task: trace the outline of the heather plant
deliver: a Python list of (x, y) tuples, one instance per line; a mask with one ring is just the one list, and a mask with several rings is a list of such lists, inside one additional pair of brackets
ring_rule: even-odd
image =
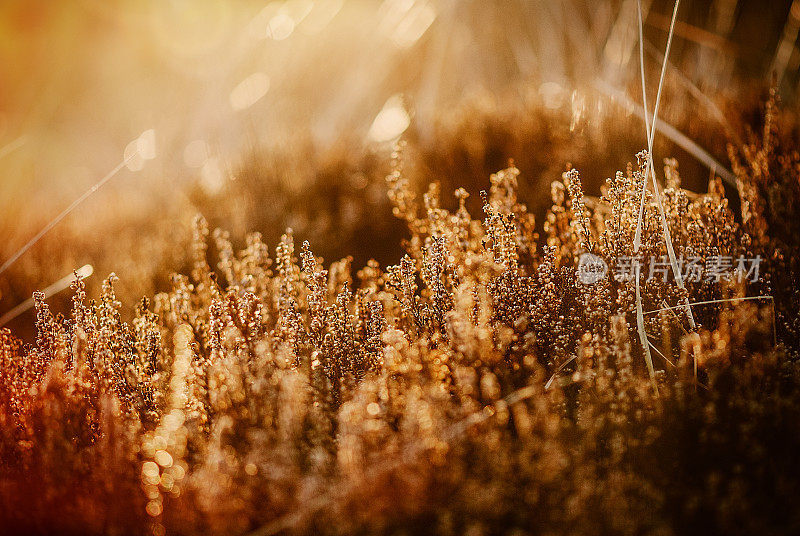
[[(777, 135), (779, 114), (774, 96), (767, 103), (765, 128), (741, 152), (731, 149), (742, 211), (734, 212), (719, 179), (711, 177), (706, 194), (684, 189), (676, 160), (665, 160), (661, 216), (652, 192), (644, 188), (651, 159), (646, 151), (604, 183), (600, 197), (586, 196), (580, 172), (570, 168), (551, 183), (551, 207), (540, 226), (519, 196), (520, 171), (513, 165), (492, 175), (484, 192), (456, 189), (451, 198), (434, 182), (421, 195), (406, 170), (414, 155), (401, 143), (394, 152), (386, 185), (394, 215), (407, 226), (404, 256), (386, 267), (372, 260), (356, 271), (350, 257), (328, 264), (288, 229), (273, 249), (255, 232), (238, 248), (225, 230), (212, 229), (202, 216), (195, 219), (188, 272), (172, 276), (171, 289), (139, 302), (127, 320), (109, 275), (97, 299), (90, 300), (78, 276), (68, 317), (53, 313), (40, 293), (35, 296), (37, 341), (26, 346), (7, 330), (0, 331), (0, 516), (11, 533), (176, 534), (576, 534), (793, 533), (800, 529), (797, 505), (800, 477), (791, 457), (799, 446), (800, 384), (797, 366), (797, 238), (788, 223), (797, 219), (798, 158), (791, 138)], [(684, 289), (668, 274), (664, 221), (676, 255), (703, 267), (721, 257), (765, 259), (757, 282), (734, 272), (715, 278), (686, 279)], [(616, 272), (636, 255), (662, 263), (656, 277)], [(608, 269), (589, 284), (580, 277), (585, 253), (601, 260)], [(647, 343), (654, 361), (649, 371), (636, 320), (637, 293), (641, 296)], [(697, 321), (693, 327), (682, 304), (687, 298)], [(480, 213), (469, 210), (469, 197), (481, 200)], [(640, 225), (640, 192), (646, 196)]]

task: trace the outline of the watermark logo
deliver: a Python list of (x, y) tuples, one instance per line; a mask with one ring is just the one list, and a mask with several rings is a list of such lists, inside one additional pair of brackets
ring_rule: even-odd
[(604, 278), (608, 271), (608, 264), (600, 257), (591, 253), (584, 253), (579, 257), (578, 270), (578, 278), (581, 283), (588, 285), (596, 283)]
[[(682, 280), (689, 282), (719, 282), (723, 280), (734, 280), (754, 282), (759, 281), (761, 257), (757, 254), (754, 258), (722, 256), (711, 256), (704, 258), (693, 256), (685, 258), (681, 256), (676, 258), (674, 265), (679, 271)], [(618, 282), (634, 280), (638, 274), (647, 281), (657, 279), (666, 282), (670, 277), (674, 278), (673, 265), (667, 256), (653, 256), (648, 259), (631, 256), (617, 257), (611, 277)], [(580, 256), (577, 271), (578, 279), (583, 284), (594, 284), (603, 279), (609, 271), (609, 265), (600, 257), (591, 253), (584, 253)]]

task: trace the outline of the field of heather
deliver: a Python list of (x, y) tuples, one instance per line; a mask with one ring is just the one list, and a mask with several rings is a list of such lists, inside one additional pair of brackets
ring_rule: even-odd
[(226, 536), (312, 535), (461, 536), (587, 535), (800, 535), (800, 93), (800, 0), (264, 0), (260, 1), (6, 0), (0, 8), (0, 535)]

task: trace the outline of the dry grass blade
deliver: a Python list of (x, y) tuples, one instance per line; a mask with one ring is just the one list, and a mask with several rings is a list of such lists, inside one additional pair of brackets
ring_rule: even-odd
[[(652, 125), (647, 121), (647, 110), (646, 89), (644, 69), (643, 35), (641, 1), (637, 0), (637, 12), (639, 36), (639, 48), (643, 106), (645, 118), (648, 149), (646, 172), (642, 185), (637, 222), (634, 240), (634, 254), (638, 254), (641, 244), (641, 234), (644, 211), (645, 194), (647, 187), (648, 179), (653, 172), (652, 167), (652, 146), (658, 119), (658, 113), (662, 92), (665, 73), (680, 1), (676, 0), (673, 11), (672, 22), (667, 41), (653, 114)], [(640, 266), (636, 260), (636, 284), (635, 303), (637, 322), (637, 327), (648, 370), (656, 393), (658, 392), (649, 344), (644, 324), (642, 301), (640, 290)], [(671, 240), (659, 195), (658, 188), (653, 175), (654, 194), (662, 217), (662, 223), (666, 245), (673, 271), (679, 286), (683, 287), (681, 275), (672, 248)], [(690, 326), (694, 329), (695, 325), (691, 310), (687, 305)]]
[[(661, 221), (665, 244), (673, 273), (677, 284), (680, 289), (684, 289), (683, 277), (674, 250), (653, 166), (653, 142), (658, 120), (658, 113), (669, 56), (680, 0), (676, 0), (674, 6), (659, 82), (652, 123), (647, 131), (648, 155), (645, 180), (643, 182), (640, 203), (640, 208), (634, 240), (634, 251), (638, 253), (640, 245), (645, 190), (647, 186), (648, 179), (652, 179), (654, 194)], [(637, 0), (637, 15), (639, 20), (640, 58), (640, 68), (642, 75), (642, 86), (643, 100), (646, 116), (646, 91), (644, 73), (644, 58), (643, 45), (644, 41), (640, 0)], [(684, 306), (691, 330), (696, 329), (696, 323), (687, 297)], [(637, 296), (637, 315), (641, 315), (642, 306), (640, 296)]]
[[(675, 367), (675, 364), (660, 351), (652, 342), (648, 340), (648, 343), (651, 349), (653, 350), (661, 357), (670, 365), (674, 367)], [(648, 337), (652, 337), (649, 334)]]
[[(692, 301), (690, 305), (705, 305), (723, 303), (744, 301), (753, 300), (770, 300), (774, 302), (773, 296), (765, 295), (767, 296), (751, 296), (709, 300), (703, 301)], [(673, 311), (682, 308), (684, 305), (679, 305), (675, 306), (669, 306), (649, 311), (644, 312), (644, 315), (648, 315), (666, 311)]]
[(640, 287), (640, 264), (636, 261), (635, 278), (636, 317), (637, 330), (639, 337), (640, 343), (642, 347), (647, 368), (654, 391), (658, 396), (658, 389), (652, 357), (650, 353), (650, 345), (646, 332), (642, 310)]
[[(680, 82), (695, 99), (704, 104), (706, 108), (723, 128), (731, 140), (740, 148), (744, 146), (744, 144), (738, 133), (734, 130), (726, 116), (716, 103), (710, 98), (676, 66), (667, 60), (666, 61), (667, 65), (671, 68), (671, 71)], [(663, 54), (652, 43), (645, 39), (645, 46), (648, 52), (660, 62), (666, 62)], [(732, 174), (718, 165), (714, 165), (712, 168), (722, 169), (721, 177), (735, 187), (735, 181)], [(707, 158), (702, 158), (695, 155), (701, 162), (709, 164), (705, 161), (709, 158), (713, 159), (709, 154)], [(688, 149), (686, 150), (692, 154), (695, 154)]]
[(121, 171), (128, 163), (138, 156), (138, 150), (131, 154), (121, 162), (106, 175), (98, 181), (76, 199), (65, 209), (44, 226), (40, 231), (18, 250), (6, 261), (0, 267), (0, 275), (9, 268), (23, 255), (44, 236), (83, 202), (98, 190)]
[[(655, 175), (653, 152), (653, 143), (658, 117), (658, 110), (662, 93), (665, 74), (668, 64), (669, 56), (680, 0), (676, 0), (674, 6), (659, 82), (652, 124), (648, 134), (648, 164), (645, 185), (648, 177), (652, 178), (654, 194), (660, 215), (665, 244), (676, 283), (680, 289), (684, 290), (683, 275), (677, 262), (661, 197)], [(687, 297), (684, 301), (686, 315), (692, 330), (696, 329), (696, 323)], [(637, 225), (637, 235), (641, 233), (641, 217)], [(641, 70), (644, 71), (643, 52), (641, 58)], [(640, 33), (640, 42), (644, 40), (643, 33)], [(637, 308), (641, 309), (641, 304), (637, 303)]]
[[(88, 264), (77, 269), (73, 274), (70, 274), (50, 285), (41, 291), (45, 298), (47, 298), (64, 290), (70, 287), (70, 284), (75, 280), (76, 276), (81, 279), (85, 279), (91, 276), (94, 270), (92, 265)], [(27, 300), (5, 313), (0, 319), (0, 328), (21, 314), (25, 312), (35, 305), (33, 298)]]
[(7, 144), (0, 149), (0, 159), (1, 159), (11, 153), (25, 144), (27, 140), (25, 135), (22, 135)]
[(577, 359), (577, 355), (573, 355), (573, 356), (566, 360), (558, 367), (554, 373), (545, 384), (545, 390), (551, 389), (550, 388), (560, 372), (570, 363)]
[[(656, 131), (667, 138), (681, 148), (694, 157), (728, 184), (735, 187), (737, 186), (735, 175), (718, 161), (709, 153), (690, 138), (673, 126), (662, 119), (656, 127)], [(642, 112), (641, 107), (632, 100), (622, 91), (603, 80), (597, 80), (594, 85), (600, 92), (617, 102), (624, 108), (644, 121), (646, 115)]]

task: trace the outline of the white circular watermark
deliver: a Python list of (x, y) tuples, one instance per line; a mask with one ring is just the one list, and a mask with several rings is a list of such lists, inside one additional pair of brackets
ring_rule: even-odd
[(600, 257), (591, 253), (584, 253), (580, 256), (577, 271), (580, 283), (589, 285), (594, 284), (603, 279), (608, 271), (607, 263)]

